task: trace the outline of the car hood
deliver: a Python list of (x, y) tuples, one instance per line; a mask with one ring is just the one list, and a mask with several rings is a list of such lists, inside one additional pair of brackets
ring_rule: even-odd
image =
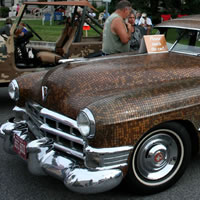
[[(80, 109), (88, 107), (94, 110), (102, 110), (107, 104), (114, 105), (116, 97), (122, 96), (134, 96), (138, 98), (138, 100), (141, 95), (143, 99), (147, 99), (151, 96), (160, 95), (164, 99), (166, 94), (173, 92), (182, 91), (187, 88), (191, 88), (195, 85), (199, 85), (199, 58), (186, 55), (171, 53), (163, 53), (159, 54), (139, 55), (127, 55), (114, 57), (102, 57), (68, 64), (64, 64), (46, 72), (35, 73), (31, 75), (24, 76), (17, 79), (20, 86), (21, 101), (31, 100), (35, 101), (45, 107), (63, 114), (75, 119)], [(42, 99), (42, 85), (47, 89), (45, 99)], [(117, 98), (120, 99), (120, 105), (126, 105), (127, 102), (122, 101), (125, 98)], [(139, 102), (137, 106), (141, 106)]]

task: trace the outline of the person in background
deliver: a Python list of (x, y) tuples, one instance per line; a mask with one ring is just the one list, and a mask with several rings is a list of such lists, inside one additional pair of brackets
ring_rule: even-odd
[(139, 24), (139, 22), (141, 17), (141, 13), (142, 12), (138, 11), (136, 13), (135, 25), (138, 26)]
[(143, 29), (144, 29), (144, 28), (140, 26), (136, 26), (135, 23), (136, 18), (134, 13), (133, 10), (128, 18), (128, 23), (132, 24), (131, 25), (131, 35), (130, 44), (130, 48), (131, 52), (133, 50), (138, 50), (140, 46), (141, 40), (144, 34), (145, 33), (141, 30)]
[(28, 31), (25, 24), (22, 22), (21, 22), (15, 31), (15, 36), (20, 37), (26, 36), (25, 35)]
[(21, 5), (17, 4), (16, 11), (16, 16), (17, 16), (19, 12), (20, 6)]
[(144, 28), (146, 31), (146, 35), (149, 35), (151, 32), (152, 26), (152, 22), (150, 18), (146, 16), (148, 15), (146, 13), (142, 13), (142, 16), (139, 22), (139, 25), (143, 27), (144, 27)]
[(98, 20), (101, 25), (103, 25), (103, 20), (104, 12), (101, 12), (99, 15)]
[(131, 24), (127, 23), (125, 23), (125, 19), (129, 16), (132, 10), (130, 2), (126, 0), (119, 1), (116, 7), (116, 11), (109, 16), (106, 21), (104, 25), (103, 35), (102, 54), (102, 55), (106, 55), (116, 53), (127, 52), (130, 50), (130, 46), (129, 41), (131, 37)]
[(0, 35), (5, 34), (8, 36), (10, 36), (10, 31), (12, 24), (12, 19), (11, 18), (7, 18), (5, 21), (5, 25), (4, 26), (0, 28)]
[(106, 19), (111, 15), (107, 12), (106, 11), (106, 10), (104, 10), (103, 17), (103, 23), (105, 23)]

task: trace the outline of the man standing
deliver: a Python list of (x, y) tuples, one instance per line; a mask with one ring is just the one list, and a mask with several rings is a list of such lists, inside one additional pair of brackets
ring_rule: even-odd
[(142, 12), (138, 11), (136, 13), (135, 25), (138, 26), (139, 24), (139, 22), (141, 17), (141, 13)]
[(131, 37), (131, 24), (127, 23), (125, 23), (125, 19), (129, 16), (132, 10), (130, 2), (126, 0), (122, 0), (117, 4), (115, 12), (107, 18), (107, 19), (104, 26), (103, 37), (103, 42), (102, 49), (103, 55), (113, 54), (115, 53), (128, 52), (130, 48), (129, 41)]
[(20, 5), (18, 4), (17, 3), (16, 13), (16, 17), (18, 14), (20, 9)]
[(140, 18), (139, 25), (143, 27), (144, 27), (145, 31), (146, 29), (146, 34), (149, 35), (151, 31), (152, 27), (152, 22), (150, 18), (148, 18), (146, 13), (142, 13), (142, 17)]
[(5, 26), (4, 26), (0, 28), (0, 35), (5, 34), (8, 36), (10, 36), (10, 31), (12, 24), (12, 19), (11, 18), (7, 18), (5, 22)]

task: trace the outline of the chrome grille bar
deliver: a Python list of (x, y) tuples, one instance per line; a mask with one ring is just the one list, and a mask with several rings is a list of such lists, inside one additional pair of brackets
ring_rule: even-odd
[(67, 125), (73, 128), (78, 129), (77, 122), (74, 120), (62, 115), (58, 113), (56, 113), (45, 108), (43, 108), (40, 112), (41, 116), (43, 116), (50, 119), (57, 121), (58, 121), (63, 124)]
[(77, 157), (83, 160), (84, 158), (83, 153), (78, 152), (70, 148), (66, 147), (64, 147), (64, 146), (57, 143), (54, 143), (55, 150), (56, 149), (57, 149), (66, 153)]
[(46, 131), (49, 133), (53, 134), (54, 135), (59, 136), (73, 142), (78, 143), (82, 145), (84, 144), (82, 139), (77, 137), (61, 131), (50, 127), (46, 124), (42, 124), (40, 127), (41, 130)]
[(58, 150), (81, 159), (84, 159), (83, 149), (84, 145), (84, 140), (79, 136), (81, 136), (78, 130), (77, 122), (74, 120), (70, 118), (58, 113), (45, 108), (33, 102), (27, 102), (26, 105), (26, 114), (28, 117), (28, 122), (27, 122), (31, 128), (31, 124), (35, 124), (41, 132), (42, 136), (48, 137), (54, 140), (54, 148)]

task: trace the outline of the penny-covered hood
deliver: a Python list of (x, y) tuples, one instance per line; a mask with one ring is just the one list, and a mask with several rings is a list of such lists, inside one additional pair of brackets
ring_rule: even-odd
[[(197, 57), (171, 53), (161, 53), (163, 54), (140, 55), (129, 55), (114, 57), (102, 57), (94, 59), (89, 59), (84, 61), (61, 65), (48, 71), (40, 72), (20, 77), (17, 80), (20, 86), (20, 101), (32, 100), (47, 108), (66, 115), (75, 119), (80, 109), (93, 105), (98, 107), (98, 102), (103, 99), (103, 104), (107, 104), (110, 98), (111, 97), (123, 94), (130, 95), (137, 94), (138, 99), (140, 94), (145, 98), (147, 98), (151, 95), (163, 95), (170, 92), (170, 90), (179, 91), (185, 88), (194, 87), (194, 85), (199, 85), (200, 69), (196, 70), (199, 66), (199, 60)], [(120, 102), (125, 105), (127, 102)]]

